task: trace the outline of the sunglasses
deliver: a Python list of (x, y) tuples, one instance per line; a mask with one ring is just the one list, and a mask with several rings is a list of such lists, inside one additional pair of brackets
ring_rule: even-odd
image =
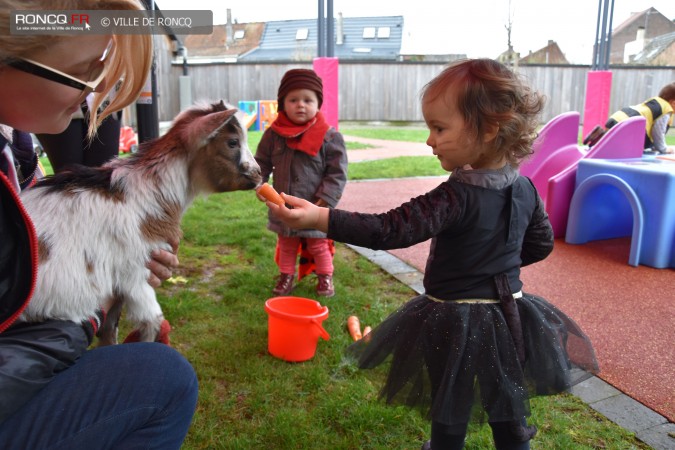
[(96, 66), (90, 72), (86, 80), (79, 79), (43, 64), (29, 59), (19, 59), (8, 63), (9, 66), (21, 71), (82, 91), (82, 96), (85, 97), (89, 94), (96, 91), (96, 88), (100, 85), (108, 71), (109, 66), (106, 62), (114, 47), (114, 40), (111, 39), (101, 57), (97, 62)]

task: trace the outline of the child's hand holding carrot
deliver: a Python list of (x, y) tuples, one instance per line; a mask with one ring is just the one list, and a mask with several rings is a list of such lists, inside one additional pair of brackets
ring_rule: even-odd
[(280, 206), (284, 204), (284, 202), (282, 198), (272, 186), (267, 183), (264, 183), (256, 189), (256, 194), (257, 192), (258, 198), (262, 201), (270, 201)]
[(291, 228), (302, 229), (316, 229), (327, 233), (329, 212), (328, 208), (319, 207), (306, 200), (282, 193), (281, 195), (285, 204), (291, 205), (294, 209), (290, 209), (283, 205), (279, 205), (267, 200), (267, 205), (274, 215)]

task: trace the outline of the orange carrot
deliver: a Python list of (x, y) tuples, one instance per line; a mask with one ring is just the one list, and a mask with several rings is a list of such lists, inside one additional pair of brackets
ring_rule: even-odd
[(285, 203), (283, 199), (276, 191), (272, 186), (267, 183), (264, 183), (257, 189), (257, 193), (263, 197), (267, 200), (272, 202), (282, 207)]
[(357, 316), (352, 315), (348, 317), (347, 322), (347, 327), (350, 335), (355, 342), (363, 337), (362, 336), (360, 326), (360, 322)]

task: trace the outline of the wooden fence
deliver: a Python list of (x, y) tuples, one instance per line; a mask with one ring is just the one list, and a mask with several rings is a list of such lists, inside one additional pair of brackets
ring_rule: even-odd
[[(338, 96), (340, 121), (383, 121), (418, 122), (422, 121), (419, 97), (420, 89), (444, 68), (444, 64), (411, 62), (389, 63), (368, 63), (340, 62), (338, 75), (339, 91)], [(191, 91), (192, 102), (222, 99), (234, 105), (241, 100), (275, 100), (279, 81), (287, 69), (299, 67), (312, 68), (310, 63), (287, 62), (283, 63), (250, 63), (189, 65), (186, 69)], [(574, 65), (530, 65), (519, 67), (519, 71), (526, 80), (548, 98), (542, 116), (543, 123), (563, 112), (575, 110), (584, 113), (586, 80), (590, 67)], [(657, 94), (661, 87), (675, 80), (675, 67), (635, 67), (618, 66), (609, 68), (613, 74), (610, 113), (624, 106), (638, 103)], [(184, 67), (158, 58), (157, 68), (159, 117), (161, 121), (170, 121), (180, 110), (179, 78), (183, 77)]]

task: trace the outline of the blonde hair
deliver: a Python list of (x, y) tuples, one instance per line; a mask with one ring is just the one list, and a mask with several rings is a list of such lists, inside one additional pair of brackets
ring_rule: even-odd
[[(149, 33), (135, 35), (114, 35), (115, 49), (109, 58), (110, 69), (106, 77), (105, 90), (94, 94), (94, 100), (89, 112), (89, 138), (93, 137), (98, 127), (105, 118), (114, 112), (122, 109), (135, 101), (143, 88), (152, 63), (152, 37)], [(10, 35), (10, 15), (12, 10), (140, 10), (144, 9), (141, 3), (135, 0), (0, 0), (0, 67), (13, 59), (26, 57), (37, 51), (46, 49), (65, 38), (72, 38), (72, 36), (42, 35)], [(117, 91), (109, 104), (99, 114), (98, 110), (108, 95), (117, 84)], [(122, 80), (121, 84), (116, 82)]]
[(490, 59), (470, 59), (457, 61), (446, 68), (425, 86), (422, 92), (422, 102), (428, 102), (445, 96), (450, 87), (456, 87), (457, 98), (451, 99), (446, 97), (445, 101), (454, 101), (476, 142), (483, 142), (485, 137), (491, 130), (498, 129), (497, 135), (491, 142), (491, 151), (497, 156), (504, 155), (510, 164), (517, 167), (523, 159), (532, 154), (532, 144), (537, 135), (536, 131), (539, 121), (539, 114), (543, 107), (543, 97), (521, 81), (517, 75), (502, 64)]

